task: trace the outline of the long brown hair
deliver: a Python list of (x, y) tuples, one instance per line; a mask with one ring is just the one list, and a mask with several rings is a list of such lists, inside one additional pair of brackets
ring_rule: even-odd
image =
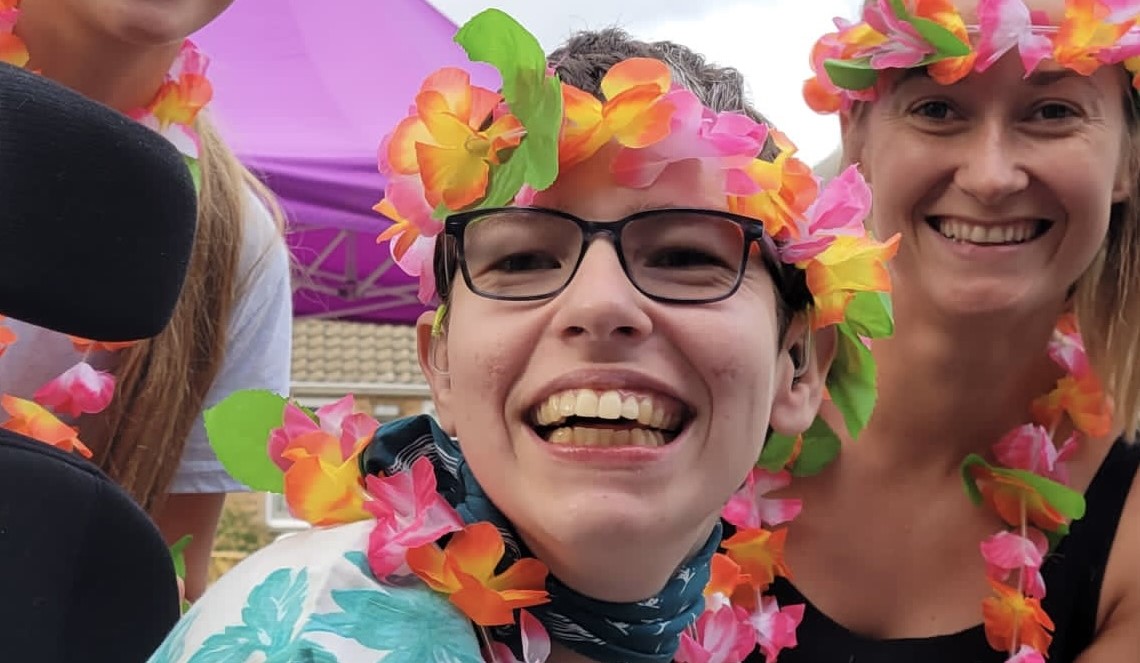
[(182, 454), (185, 442), (200, 414), (207, 394), (223, 363), (231, 314), (241, 288), (237, 275), (243, 236), (243, 190), (249, 186), (269, 208), (281, 228), (282, 217), (269, 191), (237, 160), (203, 112), (195, 122), (201, 144), (199, 165), (201, 170), (198, 223), (186, 280), (170, 324), (161, 334), (122, 350), (117, 358), (115, 395), (109, 408), (94, 423), (95, 461), (147, 511), (154, 514), (162, 504)]

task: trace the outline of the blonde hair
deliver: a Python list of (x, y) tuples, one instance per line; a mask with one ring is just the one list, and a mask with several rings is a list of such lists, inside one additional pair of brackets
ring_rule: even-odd
[(1140, 430), (1140, 372), (1137, 365), (1140, 360), (1140, 116), (1131, 95), (1125, 105), (1130, 140), (1125, 141), (1126, 161), (1132, 185), (1128, 199), (1113, 206), (1107, 238), (1093, 262), (1076, 284), (1074, 303), (1084, 341), (1092, 363), (1114, 401), (1115, 414), (1119, 423), (1125, 425), (1125, 434), (1130, 435)]
[(201, 143), (200, 157), (201, 181), (197, 229), (185, 284), (168, 327), (159, 335), (119, 352), (115, 372), (118, 385), (111, 405), (95, 423), (97, 437), (95, 462), (148, 512), (154, 514), (163, 502), (182, 455), (185, 442), (200, 414), (207, 394), (224, 361), (228, 327), (234, 306), (243, 285), (237, 282), (243, 235), (244, 190), (248, 186), (268, 207), (281, 230), (284, 219), (270, 192), (238, 160), (203, 113), (195, 122)]

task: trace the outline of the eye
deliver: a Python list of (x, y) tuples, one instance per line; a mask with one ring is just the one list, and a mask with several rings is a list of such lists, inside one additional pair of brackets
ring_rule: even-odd
[(1076, 108), (1068, 104), (1057, 102), (1049, 102), (1037, 106), (1031, 113), (1032, 118), (1047, 121), (1053, 121), (1053, 122), (1073, 119), (1081, 116), (1081, 112)]
[(516, 272), (560, 269), (560, 263), (555, 257), (546, 253), (531, 252), (527, 253), (516, 253), (505, 256), (498, 260), (491, 266), (491, 270), (505, 272)]
[(662, 249), (653, 253), (646, 262), (647, 266), (652, 267), (670, 269), (677, 269), (712, 266), (717, 267), (727, 267), (723, 260), (715, 255), (695, 249), (687, 248)]
[(914, 105), (911, 109), (911, 114), (923, 119), (937, 121), (944, 121), (954, 119), (956, 115), (948, 102), (937, 100), (929, 100)]

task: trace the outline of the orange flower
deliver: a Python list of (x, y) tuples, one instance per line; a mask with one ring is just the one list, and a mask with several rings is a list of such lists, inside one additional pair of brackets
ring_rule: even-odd
[(784, 546), (788, 531), (784, 528), (774, 532), (761, 528), (738, 530), (732, 537), (722, 543), (722, 547), (728, 551), (727, 556), (738, 565), (753, 588), (763, 591), (777, 576), (790, 577), (790, 571), (784, 561)]
[(69, 336), (73, 346), (77, 352), (84, 353), (101, 351), (112, 352), (124, 349), (136, 344), (138, 341), (116, 342), (106, 342), (94, 341), (75, 336)]
[(715, 553), (711, 559), (710, 568), (710, 577), (703, 592), (706, 599), (718, 594), (729, 598), (741, 583), (749, 583), (750, 579), (747, 574), (742, 573), (740, 566), (728, 556), (722, 553)]
[(149, 107), (150, 111), (158, 121), (160, 130), (164, 130), (172, 125), (190, 125), (199, 113), (210, 101), (213, 95), (212, 86), (204, 74), (194, 73), (183, 73), (178, 79), (164, 82), (156, 94)]
[(303, 434), (293, 439), (280, 456), (292, 462), (284, 475), (284, 495), (291, 512), (296, 517), (316, 526), (340, 524), (368, 519), (372, 516), (363, 507), (364, 496), (358, 462), (359, 454), (369, 438), (362, 438), (352, 453), (344, 456), (339, 439), (323, 429)]
[(773, 130), (770, 134), (780, 152), (772, 162), (756, 159), (745, 169), (745, 173), (763, 190), (758, 193), (748, 196), (728, 196), (728, 207), (731, 212), (761, 220), (767, 232), (776, 240), (798, 236), (797, 222), (803, 219), (805, 213), (819, 195), (819, 185), (809, 166), (792, 156), (796, 151), (795, 145), (781, 132)]
[(670, 131), (670, 122), (675, 109), (664, 97), (671, 87), (671, 74), (666, 63), (650, 58), (631, 58), (616, 64), (607, 72), (600, 85), (605, 101), (604, 103), (593, 96), (576, 88), (563, 84), (564, 119), (559, 142), (559, 166), (562, 171), (589, 158), (613, 138), (624, 147), (639, 148), (646, 147), (663, 139)]
[(1069, 0), (1066, 4), (1064, 17), (1054, 38), (1053, 59), (1059, 64), (1069, 68), (1083, 75), (1090, 75), (1103, 64), (1098, 56), (1100, 50), (1114, 46), (1137, 22), (1133, 20), (1118, 24), (1111, 24), (1106, 20), (1110, 12), (1108, 7), (1098, 0)]
[(542, 562), (534, 558), (519, 559), (504, 572), (496, 576), (495, 569), (502, 558), (505, 548), (500, 532), (492, 523), (477, 522), (454, 534), (443, 551), (434, 543), (408, 550), (406, 557), (407, 566), (432, 589), (449, 595), (450, 601), (481, 627), (514, 623), (513, 610), (546, 603), (549, 599), (544, 587), (548, 570)]
[(1037, 599), (1024, 596), (1015, 589), (993, 580), (988, 580), (997, 596), (984, 599), (982, 605), (986, 636), (990, 646), (999, 651), (1013, 651), (1023, 644), (1027, 645), (1041, 652), (1047, 652), (1051, 641), (1054, 624)]
[(1046, 500), (1035, 488), (1024, 481), (1011, 471), (979, 464), (972, 466), (970, 470), (984, 501), (1009, 525), (1015, 527), (1021, 527), (1023, 508), (1025, 516), (1032, 525), (1046, 532), (1067, 532), (1068, 520), (1060, 511)]
[(847, 306), (856, 291), (891, 292), (891, 282), (885, 263), (897, 253), (900, 236), (896, 235), (883, 244), (868, 237), (842, 235), (835, 238), (828, 248), (805, 264), (807, 283), (815, 298), (815, 313), (812, 323), (817, 329), (844, 321)]
[(86, 458), (91, 458), (93, 454), (79, 439), (77, 430), (65, 424), (49, 411), (33, 401), (18, 398), (5, 394), (0, 397), (0, 406), (11, 416), (0, 427), (46, 443), (65, 452), (76, 451)]
[(503, 114), (484, 128), (502, 98), (498, 94), (471, 84), (468, 72), (455, 68), (444, 68), (434, 73), (424, 81), (415, 101), (415, 114), (403, 120), (386, 142), (388, 163), (395, 172), (405, 175), (418, 174), (422, 181), (428, 203), (434, 208), (442, 204), (452, 211), (461, 210), (486, 194), (491, 166), (500, 164), (500, 152), (518, 146), (525, 132), (519, 120), (511, 114)]
[[(966, 45), (970, 43), (969, 36), (964, 22), (954, 5), (948, 0), (918, 0), (913, 13), (914, 16), (924, 18), (936, 23), (946, 29)], [(965, 56), (946, 58), (928, 66), (928, 72), (935, 81), (941, 84), (948, 85), (959, 81), (972, 71), (976, 60), (976, 51), (973, 49)]]
[(1113, 414), (1111, 401), (1106, 395), (1097, 377), (1091, 372), (1081, 377), (1066, 376), (1058, 380), (1057, 387), (1048, 394), (1037, 399), (1030, 406), (1035, 422), (1047, 428), (1054, 428), (1060, 420), (1062, 415), (1067, 413), (1077, 428), (1087, 435), (1094, 437), (1105, 436), (1111, 432), (1113, 421)]
[[(0, 323), (0, 356), (2, 356), (9, 346), (10, 346), (18, 340), (15, 332), (10, 328)], [(4, 317), (0, 316), (0, 321), (2, 321)]]

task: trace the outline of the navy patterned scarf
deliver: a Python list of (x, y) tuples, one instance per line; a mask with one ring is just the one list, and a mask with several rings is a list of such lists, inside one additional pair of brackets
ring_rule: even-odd
[[(544, 625), (553, 640), (574, 651), (603, 663), (670, 663), (674, 658), (682, 632), (693, 623), (704, 608), (703, 590), (708, 580), (710, 561), (722, 538), (719, 524), (696, 555), (680, 567), (658, 595), (637, 603), (613, 603), (595, 600), (577, 593), (549, 574), (546, 589), (550, 596), (550, 603), (528, 608)], [(499, 572), (522, 557), (532, 556), (510, 523), (485, 494), (470, 470), (458, 445), (428, 416), (422, 415), (398, 420), (382, 426), (362, 455), (362, 471), (367, 474), (390, 474), (408, 470), (418, 458), (427, 457), (434, 466), (438, 489), (466, 523), (489, 521), (503, 533), (506, 550)], [(521, 640), (517, 626), (492, 628), (493, 637), (511, 647), (516, 656), (521, 656)]]

